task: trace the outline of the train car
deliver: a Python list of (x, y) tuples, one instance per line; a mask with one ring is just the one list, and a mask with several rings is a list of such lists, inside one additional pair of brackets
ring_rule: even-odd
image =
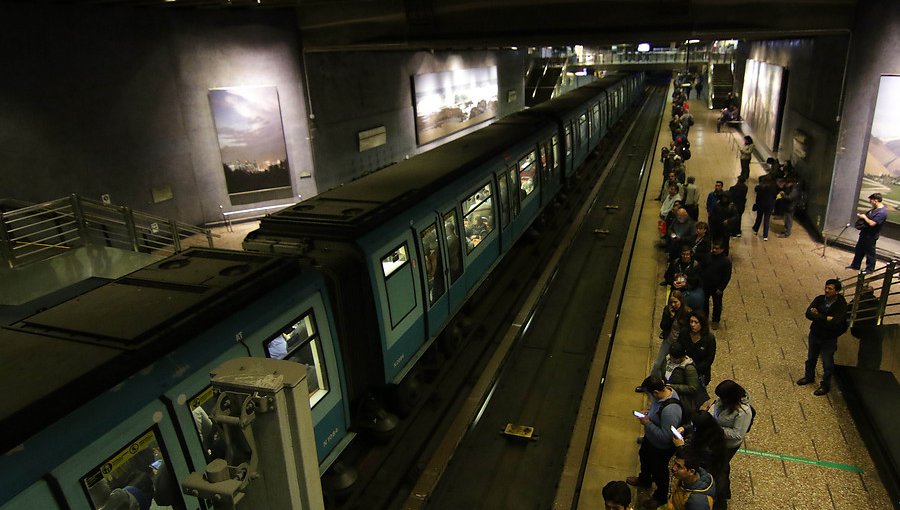
[(351, 439), (342, 365), (324, 281), (317, 273), (302, 269), (293, 258), (205, 249), (192, 249), (23, 319), (0, 332), (3, 389), (2, 442), (0, 501), (1, 509), (98, 509), (127, 490), (140, 501), (154, 500), (159, 508), (206, 508), (202, 500), (182, 495), (177, 482), (222, 454), (222, 444), (208, 416), (213, 402), (208, 372), (226, 360), (237, 357), (270, 355), (306, 364), (320, 469), (325, 470), (343, 445)]
[[(514, 114), (480, 130), (418, 156), (323, 193), (264, 218), (259, 229), (249, 234), (243, 243), (246, 250), (273, 253), (292, 253), (306, 258), (329, 275), (346, 370), (354, 379), (348, 383), (351, 402), (369, 396), (387, 386), (395, 397), (392, 404), (401, 414), (415, 404), (416, 362), (446, 330), (464, 303), (564, 185), (566, 180), (596, 146), (602, 134), (641, 90), (633, 86), (642, 76), (615, 75), (598, 86), (581, 88), (529, 111)], [(605, 123), (591, 120), (600, 117), (602, 108), (607, 112)]]

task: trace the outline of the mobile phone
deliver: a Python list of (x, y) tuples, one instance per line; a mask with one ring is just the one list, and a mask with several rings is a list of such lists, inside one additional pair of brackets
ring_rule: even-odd
[(670, 429), (674, 436), (680, 440), (684, 441), (683, 435), (679, 432), (677, 428), (673, 426), (670, 426)]
[(646, 415), (636, 410), (634, 410), (633, 413), (635, 417), (640, 418), (645, 418), (646, 416)]

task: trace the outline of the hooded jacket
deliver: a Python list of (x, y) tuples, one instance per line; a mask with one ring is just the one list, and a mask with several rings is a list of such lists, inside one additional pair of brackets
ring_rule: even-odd
[(696, 482), (692, 483), (679, 482), (675, 484), (674, 489), (665, 508), (667, 510), (711, 510), (713, 505), (716, 494), (716, 486), (712, 476), (704, 469), (701, 467), (697, 470), (698, 478)]

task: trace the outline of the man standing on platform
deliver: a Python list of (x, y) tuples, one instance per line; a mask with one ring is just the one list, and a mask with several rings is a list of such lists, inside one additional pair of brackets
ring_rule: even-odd
[(655, 509), (664, 504), (668, 497), (669, 483), (668, 463), (675, 451), (675, 447), (672, 441), (671, 427), (678, 427), (682, 417), (682, 407), (677, 393), (658, 376), (652, 375), (644, 380), (641, 386), (651, 396), (651, 404), (649, 410), (645, 410), (638, 419), (644, 428), (644, 437), (639, 451), (640, 465), (640, 475), (627, 477), (626, 481), (629, 485), (649, 488), (653, 482), (657, 485), (651, 498), (643, 503), (642, 507)]
[(706, 204), (706, 208), (708, 217), (716, 207), (718, 203), (724, 192), (724, 183), (721, 181), (716, 181), (714, 190), (709, 193), (707, 197)]
[(699, 458), (696, 453), (684, 447), (680, 447), (676, 450), (674, 462), (671, 471), (677, 482), (665, 508), (675, 510), (712, 510), (716, 493), (716, 485), (712, 476), (705, 469), (700, 466)]
[(868, 198), (869, 202), (873, 208), (865, 213), (857, 213), (858, 223), (862, 228), (860, 228), (858, 241), (855, 248), (855, 254), (849, 269), (860, 270), (862, 259), (866, 257), (866, 272), (870, 272), (874, 271), (876, 262), (876, 255), (875, 246), (882, 226), (888, 217), (887, 209), (883, 203), (883, 196), (879, 193), (873, 193)]
[(829, 392), (831, 379), (834, 368), (834, 354), (837, 348), (837, 339), (848, 329), (847, 318), (847, 304), (844, 298), (840, 293), (842, 286), (840, 281), (836, 279), (830, 279), (825, 282), (824, 294), (817, 297), (812, 301), (806, 312), (806, 318), (811, 321), (810, 331), (808, 337), (808, 355), (806, 360), (804, 377), (797, 381), (797, 385), (806, 385), (814, 382), (817, 360), (821, 355), (823, 368), (823, 378), (819, 387), (814, 391), (814, 395), (821, 396)]
[[(725, 251), (724, 242), (720, 239), (714, 239), (712, 243), (711, 256), (707, 265), (703, 268), (701, 281), (703, 282), (705, 301), (705, 311), (711, 319), (710, 327), (714, 330), (718, 329), (723, 306), (723, 295), (732, 275), (732, 263)], [(712, 298), (712, 316), (709, 315), (709, 302)]]

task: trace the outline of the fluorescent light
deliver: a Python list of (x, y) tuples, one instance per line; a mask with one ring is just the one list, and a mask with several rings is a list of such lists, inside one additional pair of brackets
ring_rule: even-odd
[(648, 43), (639, 43), (637, 47), (637, 51), (640, 52), (649, 52), (650, 50), (650, 44)]

